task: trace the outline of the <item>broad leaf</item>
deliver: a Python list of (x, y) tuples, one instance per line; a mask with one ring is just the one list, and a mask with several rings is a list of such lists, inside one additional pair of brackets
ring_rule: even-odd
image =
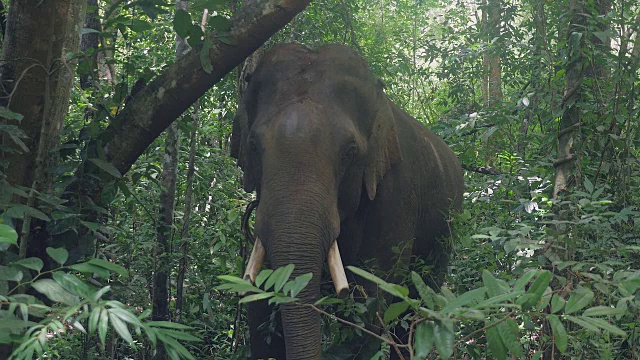
[(73, 305), (77, 304), (79, 300), (78, 297), (70, 293), (62, 287), (62, 286), (52, 279), (42, 279), (33, 283), (32, 286), (35, 290), (43, 294), (48, 297), (51, 301), (62, 303), (66, 305)]
[(436, 349), (442, 359), (448, 359), (452, 356), (454, 348), (454, 339), (453, 324), (451, 320), (447, 319), (440, 323), (436, 322), (434, 324), (434, 340)]
[(557, 316), (553, 315), (549, 315), (547, 318), (553, 334), (555, 344), (559, 351), (564, 354), (567, 348), (568, 342), (568, 336), (564, 326)]
[(15, 265), (34, 270), (40, 272), (43, 267), (43, 262), (40, 258), (32, 257), (30, 258), (23, 259), (16, 261), (11, 264), (15, 266)]
[(5, 281), (13, 281), (18, 282), (22, 280), (24, 275), (22, 271), (19, 269), (15, 267), (9, 266), (4, 266), (0, 265), (0, 280)]
[(384, 315), (383, 321), (388, 324), (392, 321), (397, 319), (401, 314), (407, 310), (409, 306), (408, 302), (403, 301), (401, 302), (394, 303), (390, 305), (389, 306), (385, 312)]
[(47, 254), (60, 265), (64, 265), (68, 258), (68, 252), (66, 249), (62, 248), (55, 248), (47, 247), (46, 250)]
[(578, 311), (584, 308), (589, 305), (594, 297), (594, 293), (590, 290), (584, 287), (580, 287), (573, 290), (570, 297), (567, 302), (565, 308), (565, 313), (570, 314)]
[(522, 346), (518, 338), (519, 332), (518, 326), (514, 320), (507, 318), (506, 320), (497, 325), (497, 329), (500, 336), (504, 345), (512, 355), (514, 355), (519, 359), (522, 355)]
[(111, 262), (101, 259), (95, 258), (90, 260), (86, 263), (88, 264), (104, 268), (112, 272), (118, 273), (118, 274), (123, 276), (127, 276), (128, 272), (126, 269), (121, 266)]
[(275, 292), (266, 292), (264, 293), (254, 294), (243, 297), (239, 302), (240, 303), (246, 303), (260, 300), (268, 298), (274, 296)]
[(488, 346), (495, 359), (500, 360), (505, 360), (507, 357), (507, 349), (503, 342), (503, 341), (499, 333), (496, 325), (487, 328), (486, 333), (486, 337)]
[(414, 352), (415, 350), (414, 358), (419, 359), (425, 359), (431, 351), (434, 341), (434, 323), (431, 321), (424, 321), (417, 325), (414, 340)]
[(18, 234), (17, 233), (12, 227), (4, 224), (0, 224), (0, 243), (6, 243), (14, 245), (17, 245)]
[(94, 159), (87, 159), (99, 168), (112, 176), (116, 178), (120, 178), (123, 176), (122, 175), (118, 169), (112, 164), (102, 159), (96, 158), (92, 158)]

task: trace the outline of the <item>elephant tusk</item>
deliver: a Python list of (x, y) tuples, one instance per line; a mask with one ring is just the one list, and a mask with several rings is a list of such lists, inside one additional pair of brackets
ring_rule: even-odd
[(333, 242), (333, 243), (328, 252), (328, 257), (327, 261), (328, 263), (329, 269), (338, 298), (343, 298), (347, 296), (349, 289), (348, 283), (342, 262), (337, 242), (337, 240)]
[(256, 238), (245, 272), (243, 279), (248, 280), (253, 283), (259, 273), (264, 261), (265, 255), (265, 250), (259, 238)]

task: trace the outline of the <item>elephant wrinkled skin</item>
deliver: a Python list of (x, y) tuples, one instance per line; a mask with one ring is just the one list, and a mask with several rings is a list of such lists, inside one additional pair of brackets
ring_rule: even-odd
[[(448, 257), (438, 238), (450, 234), (447, 222), (449, 210), (461, 208), (463, 189), (462, 169), (455, 155), (443, 141), (390, 101), (362, 58), (346, 46), (330, 44), (315, 51), (299, 45), (287, 44), (274, 47), (263, 58), (253, 74), (234, 121), (231, 152), (244, 172), (243, 183), (245, 191), (256, 191), (260, 202), (256, 214), (255, 231), (266, 251), (266, 260), (272, 268), (295, 264), (294, 276), (313, 272), (312, 281), (297, 297), (311, 303), (319, 298), (321, 274), (330, 245), (336, 238), (345, 265), (361, 265), (363, 260), (383, 272), (390, 271), (397, 261), (408, 262), (413, 254), (431, 262), (441, 275), (446, 266)], [(252, 304), (248, 309), (253, 358), (321, 359), (320, 316), (307, 307), (285, 303), (280, 309), (284, 331), (284, 340), (273, 337), (267, 346), (256, 325), (265, 320), (265, 304)], [(396, 257), (391, 249), (400, 244), (411, 244)]]

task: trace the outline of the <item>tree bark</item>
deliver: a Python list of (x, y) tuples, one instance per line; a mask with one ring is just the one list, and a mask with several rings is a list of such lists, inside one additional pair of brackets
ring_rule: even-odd
[[(81, 24), (84, 15), (86, 1), (72, 0), (42, 2), (37, 0), (12, 0), (8, 16), (7, 32), (3, 42), (3, 62), (0, 68), (0, 105), (24, 116), (18, 127), (29, 137), (24, 141), (29, 151), (18, 153), (4, 153), (4, 159), (9, 163), (7, 179), (10, 184), (32, 187), (39, 145), (43, 145), (50, 149), (56, 144), (58, 135), (67, 112), (75, 64), (65, 58), (67, 52), (78, 52)], [(3, 144), (13, 146), (11, 139), (3, 139)], [(44, 143), (40, 144), (41, 134), (45, 135)], [(6, 123), (16, 123), (3, 118)], [(50, 123), (43, 130), (45, 121)]]
[[(98, 56), (99, 37), (98, 33), (87, 33), (82, 35), (80, 46), (80, 51), (86, 54), (87, 56), (83, 61), (88, 62), (89, 73), (80, 76), (80, 84), (82, 89), (86, 89), (91, 87), (91, 82), (96, 80)], [(98, 17), (98, 0), (87, 0), (88, 11), (86, 14), (84, 24), (84, 28), (100, 31), (101, 27)]]
[[(71, 88), (75, 73), (75, 61), (67, 59), (65, 55), (70, 52), (74, 53), (78, 51), (81, 25), (86, 7), (86, 1), (72, 0), (53, 2), (25, 1), (15, 0), (11, 2), (6, 34), (3, 45), (3, 56), (4, 62), (0, 68), (0, 79), (2, 83), (0, 104), (25, 117), (17, 125), (28, 137), (24, 142), (29, 151), (3, 153), (4, 160), (8, 163), (7, 181), (13, 186), (23, 186), (32, 189), (27, 199), (18, 198), (13, 201), (26, 203), (30, 207), (37, 206), (35, 199), (37, 193), (50, 193), (52, 185), (52, 177), (49, 171), (57, 161), (56, 153), (52, 151), (58, 144), (58, 137), (68, 110)], [(46, 259), (44, 251), (48, 236), (45, 231), (38, 231), (37, 235), (31, 233), (31, 218), (25, 213), (20, 232), (20, 256), (25, 257), (30, 248), (32, 254)], [(4, 146), (12, 146), (12, 140), (4, 138), (2, 142)], [(6, 123), (15, 123), (10, 120), (2, 119)]]
[[(179, 323), (182, 316), (184, 300), (184, 283), (187, 269), (189, 254), (189, 238), (190, 218), (192, 205), (193, 181), (195, 170), (195, 156), (197, 145), (197, 133), (200, 101), (198, 100), (193, 108), (192, 119), (192, 129), (190, 137), (190, 145), (188, 165), (186, 179), (186, 185), (183, 215), (182, 228), (180, 236), (181, 241), (180, 246), (181, 257), (176, 282), (176, 298), (175, 321)], [(203, 31), (205, 30), (208, 16), (208, 9), (204, 9), (201, 25)]]
[(561, 192), (568, 191), (577, 182), (576, 159), (576, 154), (575, 150), (578, 140), (575, 132), (580, 129), (581, 119), (581, 111), (579, 105), (581, 98), (585, 64), (583, 32), (587, 21), (586, 17), (587, 11), (582, 0), (570, 0), (570, 19), (567, 44), (567, 60), (565, 76), (565, 86), (562, 106), (563, 112), (559, 126), (557, 158), (554, 165), (556, 171), (554, 185), (553, 196), (556, 200)]

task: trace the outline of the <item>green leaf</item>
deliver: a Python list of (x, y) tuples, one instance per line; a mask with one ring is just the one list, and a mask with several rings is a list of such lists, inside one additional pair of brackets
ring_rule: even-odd
[(18, 319), (9, 319), (3, 318), (3, 319), (0, 323), (0, 329), (3, 330), (7, 330), (20, 329), (37, 325), (37, 323), (29, 321), (26, 321)]
[(32, 257), (30, 258), (23, 259), (16, 261), (11, 264), (15, 266), (15, 265), (34, 270), (40, 272), (43, 267), (43, 262), (40, 258)]
[(110, 273), (107, 269), (87, 263), (80, 263), (69, 266), (69, 268), (80, 272), (92, 274), (95, 273), (100, 277), (106, 279), (110, 279)]
[(296, 297), (307, 285), (312, 278), (313, 274), (312, 273), (308, 273), (296, 277), (293, 281), (287, 283), (287, 285), (291, 284), (289, 287), (289, 289), (285, 290), (285, 293), (290, 292), (291, 297)]
[(607, 321), (603, 319), (599, 318), (594, 318), (586, 316), (580, 316), (579, 318), (591, 324), (612, 334), (620, 336), (626, 339), (627, 334), (622, 330), (616, 326), (611, 324)]
[(414, 358), (419, 359), (425, 359), (431, 351), (434, 341), (434, 323), (431, 321), (424, 321), (417, 325), (414, 341), (414, 352), (415, 350)]
[(435, 291), (425, 284), (422, 278), (415, 271), (411, 271), (411, 277), (412, 281), (418, 292), (424, 304), (429, 308), (434, 309), (436, 304), (434, 296), (435, 295)]
[(497, 329), (500, 336), (504, 345), (508, 350), (512, 354), (519, 358), (522, 356), (522, 346), (518, 338), (519, 332), (518, 326), (514, 320), (508, 318), (502, 322), (497, 325)]
[(525, 292), (522, 291), (512, 291), (514, 292), (507, 293), (492, 297), (481, 302), (472, 307), (478, 309), (495, 306), (505, 301), (512, 299), (521, 295)]
[(81, 33), (81, 35), (90, 34), (100, 34), (100, 31), (96, 30), (97, 29), (87, 28), (82, 28)]
[(488, 296), (491, 297), (499, 295), (505, 293), (509, 291), (509, 287), (505, 284), (501, 283), (487, 270), (483, 270), (482, 276), (483, 282), (487, 290)]
[(123, 276), (127, 276), (128, 272), (126, 269), (121, 266), (111, 262), (101, 259), (95, 258), (88, 261), (87, 264), (96, 266), (104, 268), (112, 272), (118, 273), (119, 275)]
[(565, 318), (570, 321), (581, 326), (582, 327), (588, 330), (598, 333), (600, 333), (600, 329), (596, 326), (589, 322), (579, 317), (568, 315), (566, 315)]
[(211, 48), (212, 44), (209, 38), (205, 37), (202, 49), (200, 51), (199, 56), (201, 65), (203, 69), (207, 74), (211, 74), (212, 70), (213, 72), (213, 67), (211, 61), (209, 52)]
[(488, 327), (486, 331), (486, 337), (488, 346), (495, 359), (500, 360), (506, 360), (507, 356), (507, 349), (503, 342), (503, 341), (497, 329), (497, 325), (492, 326), (490, 325), (486, 325), (491, 327)]
[(521, 298), (522, 300), (518, 302), (524, 310), (528, 309), (536, 305), (540, 300), (548, 286), (552, 278), (552, 273), (546, 270), (539, 272), (538, 276), (533, 282), (525, 294), (530, 296), (525, 296)]
[(276, 295), (269, 299), (268, 303), (269, 305), (273, 304), (277, 304), (294, 302), (298, 299), (296, 299), (292, 297), (279, 295)]
[(140, 326), (142, 325), (140, 321), (135, 315), (128, 311), (124, 309), (117, 307), (113, 307), (108, 310), (108, 311), (119, 318), (123, 321), (131, 324), (135, 326)]
[(549, 315), (547, 318), (549, 322), (557, 349), (563, 354), (565, 353), (567, 348), (568, 342), (568, 336), (565, 328), (562, 323), (556, 315)]
[(53, 279), (65, 289), (74, 295), (78, 295), (87, 298), (91, 295), (94, 291), (91, 286), (84, 282), (74, 275), (60, 271), (53, 272)]
[(203, 340), (197, 337), (192, 335), (185, 332), (168, 329), (162, 329), (162, 333), (176, 339), (184, 341), (195, 342), (202, 342)]
[(32, 284), (32, 287), (37, 291), (48, 297), (51, 301), (62, 303), (66, 305), (74, 305), (78, 303), (79, 299), (74, 295), (70, 293), (66, 290), (59, 284), (55, 281), (51, 279), (43, 279), (37, 281)]
[(48, 222), (50, 219), (46, 214), (39, 210), (35, 208), (25, 205), (19, 204), (17, 205), (13, 205), (8, 208), (5, 213), (6, 216), (14, 218), (22, 219), (26, 216), (30, 216), (30, 217), (39, 219)]
[(126, 325), (117, 315), (110, 311), (108, 313), (110, 321), (116, 331), (120, 336), (123, 339), (129, 344), (133, 343), (133, 339)]
[(0, 107), (0, 117), (12, 120), (16, 120), (20, 121), (22, 120), (24, 116), (20, 114), (14, 112), (5, 107), (1, 106)]
[(538, 270), (530, 270), (523, 274), (522, 275), (516, 282), (513, 286), (514, 291), (515, 290), (522, 290), (524, 291), (525, 286), (530, 282), (532, 278), (538, 274)]
[(449, 313), (458, 308), (474, 303), (478, 303), (484, 299), (485, 292), (487, 291), (486, 288), (482, 287), (464, 293), (453, 299), (442, 309), (442, 313)]
[(269, 277), (266, 281), (264, 287), (265, 290), (268, 290), (273, 287), (276, 292), (279, 291), (289, 278), (289, 277), (294, 270), (294, 264), (289, 264), (285, 266), (277, 269), (269, 276)]
[(264, 293), (254, 294), (246, 296), (239, 301), (239, 303), (246, 303), (260, 300), (268, 298), (273, 296), (276, 294), (273, 292), (266, 292)]
[(339, 299), (325, 296), (326, 297), (323, 297), (314, 303), (314, 305), (318, 306), (319, 305), (329, 305), (338, 303), (342, 303), (343, 301)]
[(8, 266), (4, 266), (0, 265), (0, 280), (5, 281), (13, 281), (18, 282), (22, 280), (24, 275), (22, 271), (19, 269), (14, 267)]
[(193, 23), (189, 13), (183, 10), (176, 10), (175, 15), (173, 22), (173, 27), (176, 32), (180, 37), (184, 39), (189, 35), (189, 31)]
[(582, 315), (585, 316), (613, 316), (622, 314), (626, 313), (626, 309), (617, 308), (613, 308), (606, 306), (596, 306), (585, 310)]
[(257, 287), (261, 287), (259, 286), (264, 283), (265, 280), (269, 278), (269, 277), (273, 272), (273, 270), (269, 269), (264, 269), (259, 273), (255, 280), (255, 284)]
[(116, 178), (120, 178), (123, 176), (122, 175), (118, 169), (112, 164), (102, 159), (96, 158), (92, 158), (94, 159), (87, 159), (90, 161), (99, 168), (112, 176)]
[(160, 328), (164, 328), (180, 330), (188, 330), (192, 329), (192, 327), (185, 325), (177, 323), (166, 321), (152, 321), (147, 323), (148, 326)]
[(551, 302), (551, 311), (553, 314), (557, 313), (562, 310), (566, 303), (566, 300), (559, 295), (555, 293), (552, 297)]
[(61, 265), (64, 265), (68, 258), (68, 252), (66, 249), (62, 248), (55, 248), (47, 247), (46, 250), (47, 254), (54, 260)]
[(12, 227), (5, 224), (0, 224), (0, 243), (6, 243), (14, 245), (17, 245), (18, 234), (17, 233)]
[(569, 299), (566, 304), (565, 309), (565, 314), (570, 314), (578, 311), (584, 308), (589, 305), (594, 297), (594, 293), (590, 290), (584, 287), (580, 287), (573, 290)]
[(187, 349), (171, 336), (167, 336), (163, 331), (158, 331), (157, 334), (158, 339), (162, 341), (169, 354), (174, 353), (172, 358), (179, 359), (179, 355), (180, 356), (186, 359), (194, 359)]
[(452, 321), (447, 319), (442, 321), (441, 323), (435, 322), (434, 325), (434, 338), (435, 346), (441, 358), (448, 359), (452, 356), (454, 348), (454, 338), (453, 325)]
[(98, 327), (98, 322), (100, 317), (101, 309), (100, 307), (94, 307), (91, 312), (90, 314), (89, 321), (89, 334), (92, 335), (94, 334)]
[(108, 313), (107, 309), (102, 308), (101, 310), (99, 322), (98, 327), (99, 338), (100, 338), (103, 349), (106, 343), (106, 338), (108, 327)]
[(396, 319), (404, 312), (408, 309), (410, 303), (403, 301), (391, 304), (387, 309), (384, 314), (384, 322), (387, 324)]
[(264, 291), (254, 286), (247, 282), (248, 283), (244, 283), (238, 284), (239, 283), (224, 284), (217, 286), (216, 285), (216, 289), (221, 290), (228, 290), (232, 292), (236, 292), (240, 293), (245, 292), (251, 292), (260, 293)]
[(219, 15), (215, 15), (217, 16), (210, 17), (208, 21), (211, 27), (219, 32), (227, 32), (230, 30), (231, 26), (231, 22), (229, 18)]

